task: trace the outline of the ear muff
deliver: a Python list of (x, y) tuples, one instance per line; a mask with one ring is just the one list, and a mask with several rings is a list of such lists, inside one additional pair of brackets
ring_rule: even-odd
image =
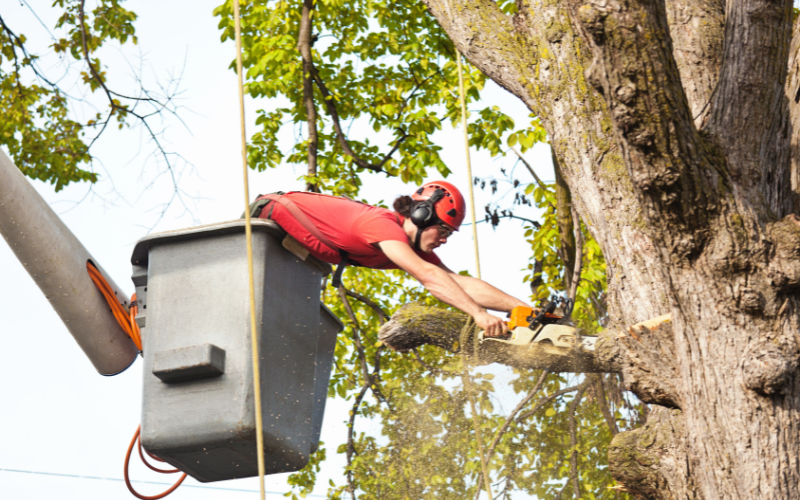
[(412, 210), (410, 218), (412, 222), (420, 229), (426, 228), (434, 224), (438, 219), (435, 210), (435, 205), (439, 200), (443, 198), (445, 194), (443, 190), (437, 188), (433, 194), (428, 199), (416, 203)]
[(435, 210), (435, 205), (439, 200), (443, 198), (445, 194), (443, 190), (437, 188), (431, 196), (426, 200), (420, 201), (416, 203), (411, 212), (410, 219), (418, 228), (414, 244), (415, 250), (421, 250), (420, 245), (422, 231), (426, 228), (434, 224), (438, 221)]

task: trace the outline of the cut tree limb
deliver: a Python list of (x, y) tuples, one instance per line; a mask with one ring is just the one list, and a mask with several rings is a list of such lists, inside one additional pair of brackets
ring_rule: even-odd
[[(459, 336), (468, 318), (464, 313), (424, 305), (417, 302), (402, 306), (380, 330), (379, 339), (386, 345), (397, 351), (405, 351), (427, 344), (438, 346), (451, 352), (456, 352), (461, 349)], [(528, 346), (509, 345), (489, 340), (480, 343), (475, 353), (472, 352), (473, 337), (469, 337), (467, 350), (476, 357), (470, 362), (477, 364), (499, 363), (522, 369), (544, 369), (555, 372), (593, 373), (609, 370), (609, 364), (598, 365), (592, 352), (580, 349), (559, 348), (548, 344), (532, 344)]]

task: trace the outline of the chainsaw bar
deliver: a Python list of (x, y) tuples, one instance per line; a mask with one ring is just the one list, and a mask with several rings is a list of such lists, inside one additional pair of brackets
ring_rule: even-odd
[(594, 351), (597, 338), (596, 336), (578, 336), (575, 328), (564, 325), (550, 324), (542, 327), (538, 334), (527, 327), (517, 327), (512, 330), (510, 337), (505, 339), (493, 337), (485, 337), (483, 330), (479, 334), (479, 339), (481, 342), (486, 341), (498, 342), (511, 345), (522, 346), (531, 345), (539, 343), (549, 343), (556, 347), (573, 348), (580, 342), (579, 347), (589, 351)]
[(531, 308), (518, 306), (514, 308), (509, 315), (508, 328), (511, 335), (506, 338), (486, 337), (483, 331), (479, 332), (479, 340), (499, 342), (512, 345), (523, 346), (539, 343), (548, 343), (556, 347), (572, 349), (578, 347), (588, 351), (594, 351), (597, 336), (581, 336), (574, 327), (558, 323), (563, 319), (556, 313), (556, 302), (551, 302), (539, 310), (535, 311)]

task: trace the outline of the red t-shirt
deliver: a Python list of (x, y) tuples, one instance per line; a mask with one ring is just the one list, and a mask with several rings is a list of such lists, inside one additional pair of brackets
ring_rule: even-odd
[[(372, 206), (344, 198), (308, 192), (291, 192), (283, 195), (293, 202), (332, 243), (349, 254), (350, 259), (365, 267), (380, 269), (399, 269), (378, 247), (377, 243), (384, 241), (399, 241), (408, 244), (408, 238), (402, 227), (404, 217), (390, 210)], [(260, 218), (271, 218), (296, 239), (314, 256), (328, 263), (337, 264), (341, 261), (341, 256), (311, 234), (294, 218), (289, 210), (279, 203), (273, 202), (262, 211)], [(434, 254), (414, 250), (422, 259), (435, 265), (441, 264), (441, 260)]]

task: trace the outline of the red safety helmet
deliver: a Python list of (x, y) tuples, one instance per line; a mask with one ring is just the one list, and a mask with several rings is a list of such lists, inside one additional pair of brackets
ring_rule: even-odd
[[(451, 226), (458, 231), (466, 213), (466, 207), (464, 198), (458, 189), (453, 185), (444, 181), (434, 181), (425, 184), (412, 194), (411, 198), (415, 201), (420, 202), (431, 201), (437, 218), (431, 217), (430, 203), (417, 203), (412, 212), (412, 221), (419, 227), (423, 228), (435, 223), (436, 219)], [(441, 194), (436, 195), (437, 190), (441, 190)]]

